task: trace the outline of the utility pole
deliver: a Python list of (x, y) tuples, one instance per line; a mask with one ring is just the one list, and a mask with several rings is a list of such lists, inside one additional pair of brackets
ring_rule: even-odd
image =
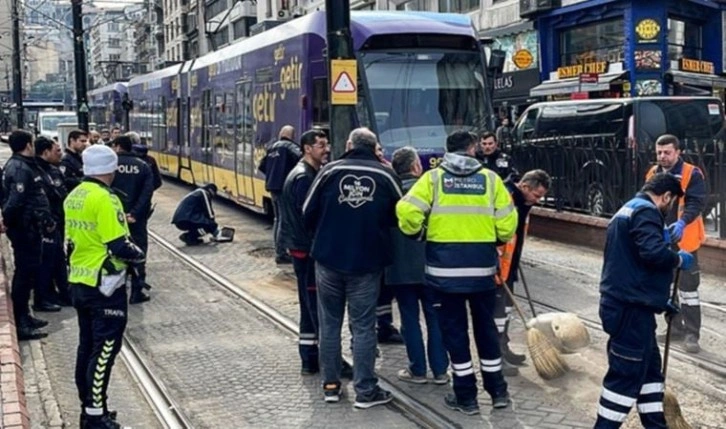
[(12, 0), (13, 39), (13, 96), (16, 107), (16, 126), (18, 130), (24, 128), (24, 112), (23, 101), (22, 78), (23, 69), (21, 59), (21, 54), (19, 2), (21, 0)]
[[(345, 146), (348, 135), (353, 127), (356, 116), (357, 92), (357, 71), (355, 67), (355, 58), (350, 27), (350, 5), (348, 1), (332, 0), (326, 0), (327, 43), (330, 99), (330, 129), (329, 136), (332, 148), (332, 159), (338, 159), (345, 151)], [(349, 89), (351, 83), (353, 87), (352, 94), (347, 91), (343, 93), (334, 90), (341, 80), (344, 73), (349, 85), (342, 85)], [(349, 60), (348, 65), (340, 68), (334, 65), (344, 63), (338, 60)]]
[(71, 0), (72, 6), (73, 33), (75, 72), (77, 108), (77, 115), (79, 128), (85, 131), (89, 131), (89, 109), (87, 101), (87, 76), (82, 15), (82, 0)]

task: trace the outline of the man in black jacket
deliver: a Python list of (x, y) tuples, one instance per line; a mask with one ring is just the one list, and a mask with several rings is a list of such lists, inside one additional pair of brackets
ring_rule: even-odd
[(479, 147), (477, 149), (476, 157), (484, 167), (495, 172), (504, 180), (512, 178), (516, 181), (518, 173), (512, 162), (512, 158), (500, 150), (497, 138), (494, 133), (488, 131), (481, 134)]
[(194, 245), (203, 243), (202, 237), (208, 234), (213, 234), (215, 240), (220, 238), (220, 232), (217, 224), (215, 220), (215, 215), (212, 203), (214, 197), (217, 193), (217, 188), (215, 184), (207, 184), (186, 195), (178, 205), (173, 216), (171, 223), (175, 225), (179, 230), (184, 231), (178, 238), (188, 245)]
[(302, 362), (302, 374), (309, 375), (319, 373), (318, 352), (318, 335), (317, 304), (314, 263), (309, 254), (312, 238), (302, 219), (302, 207), (308, 191), (318, 171), (328, 160), (330, 148), (326, 134), (321, 130), (309, 130), (301, 136), (300, 143), (304, 153), (303, 158), (290, 173), (285, 181), (280, 199), (280, 245), (290, 253), (297, 280), (300, 312), (299, 329), (299, 351)]
[(265, 174), (265, 188), (271, 194), (274, 217), (273, 230), (273, 237), (276, 254), (276, 263), (291, 263), (290, 259), (285, 250), (279, 243), (279, 232), (280, 226), (279, 215), (280, 211), (279, 202), (284, 183), (289, 173), (295, 166), (302, 155), (300, 148), (294, 141), (295, 130), (290, 124), (282, 127), (279, 133), (279, 140), (272, 145), (268, 150), (259, 167), (260, 171)]
[(29, 303), (31, 291), (36, 288), (37, 274), (41, 268), (42, 243), (43, 237), (53, 233), (57, 227), (50, 210), (50, 205), (44, 190), (42, 174), (34, 159), (33, 135), (25, 130), (16, 130), (9, 136), (9, 143), (13, 154), (5, 165), (3, 176), (3, 199), (2, 203), (3, 221), (13, 248), (15, 267), (12, 283), (12, 300), (19, 341), (44, 338), (47, 334), (36, 329), (46, 326), (47, 322), (30, 316)]
[[(147, 163), (138, 158), (132, 151), (133, 142), (129, 136), (120, 136), (111, 142), (111, 146), (118, 155), (118, 163), (117, 172), (111, 185), (113, 189), (117, 191), (123, 204), (132, 239), (142, 250), (146, 254), (148, 250), (148, 237), (147, 224), (153, 190), (153, 179), (151, 170)], [(147, 287), (146, 282), (145, 262), (135, 267), (137, 271), (133, 277), (131, 294), (129, 303), (133, 304), (147, 301), (151, 298), (142, 292), (143, 287)]]
[(69, 307), (71, 303), (68, 287), (68, 275), (64, 247), (64, 220), (63, 203), (67, 193), (62, 174), (57, 166), (60, 162), (62, 154), (59, 144), (41, 135), (35, 141), (36, 162), (43, 172), (43, 183), (45, 192), (49, 199), (50, 209), (57, 226), (56, 231), (43, 239), (42, 265), (44, 269), (39, 272), (38, 283), (35, 293), (33, 309), (37, 311), (59, 311), (60, 307), (56, 303)]
[(314, 260), (318, 292), (320, 332), (320, 361), (323, 373), (324, 393), (326, 402), (338, 402), (340, 398), (341, 344), (341, 328), (347, 300), (353, 338), (355, 407), (363, 409), (390, 402), (391, 394), (378, 386), (374, 370), (376, 355), (376, 303), (384, 267), (392, 262), (390, 228), (396, 225), (395, 205), (402, 195), (400, 184), (393, 170), (382, 165), (375, 154), (377, 138), (369, 129), (359, 128), (351, 132), (347, 145), (347, 151), (342, 158), (323, 167), (313, 183), (303, 206), (304, 222), (314, 233), (311, 255)]
[(79, 130), (74, 130), (69, 133), (68, 142), (67, 146), (59, 167), (64, 176), (65, 186), (68, 192), (72, 191), (80, 182), (83, 177), (83, 173), (82, 169), (83, 165), (81, 154), (88, 145), (88, 135), (85, 131)]

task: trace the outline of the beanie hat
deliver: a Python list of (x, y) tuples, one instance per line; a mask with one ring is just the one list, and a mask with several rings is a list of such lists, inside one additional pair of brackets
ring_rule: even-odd
[(84, 175), (89, 176), (103, 175), (113, 173), (116, 171), (118, 160), (116, 153), (110, 147), (103, 145), (94, 145), (89, 147), (82, 152), (83, 168)]

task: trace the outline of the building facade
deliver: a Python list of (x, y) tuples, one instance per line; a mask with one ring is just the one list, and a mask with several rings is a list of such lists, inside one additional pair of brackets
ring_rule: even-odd
[(128, 43), (125, 39), (124, 22), (125, 18), (123, 10), (108, 10), (98, 14), (89, 29), (90, 35), (90, 43), (87, 49), (87, 54), (90, 58), (90, 67), (87, 72), (92, 80), (90, 88), (103, 86), (115, 81), (117, 69), (122, 60), (122, 43)]
[(167, 64), (171, 64), (189, 59), (187, 36), (187, 26), (188, 0), (162, 0), (163, 8), (164, 59)]

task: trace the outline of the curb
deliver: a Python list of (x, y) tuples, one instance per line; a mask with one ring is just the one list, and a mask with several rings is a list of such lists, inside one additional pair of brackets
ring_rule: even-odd
[(26, 402), (23, 370), (15, 323), (8, 279), (6, 273), (6, 261), (0, 252), (0, 406), (0, 427), (7, 429), (30, 429), (30, 418)]

